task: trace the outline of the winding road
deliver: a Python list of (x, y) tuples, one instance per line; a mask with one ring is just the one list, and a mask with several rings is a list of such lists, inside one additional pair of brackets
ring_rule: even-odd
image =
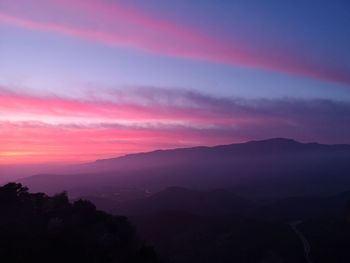
[(310, 254), (311, 248), (310, 244), (303, 234), (297, 227), (298, 225), (302, 223), (302, 221), (298, 220), (300, 221), (295, 221), (288, 223), (289, 225), (293, 230), (301, 241), (303, 246), (305, 258), (307, 263), (311, 263), (313, 262), (310, 257)]

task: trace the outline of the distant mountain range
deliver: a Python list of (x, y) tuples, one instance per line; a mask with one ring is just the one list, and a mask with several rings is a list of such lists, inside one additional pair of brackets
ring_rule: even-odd
[[(298, 233), (302, 233), (311, 247), (311, 257), (314, 262), (349, 262), (348, 246), (350, 239), (350, 145), (326, 145), (314, 143), (302, 143), (289, 139), (277, 138), (267, 140), (211, 147), (199, 147), (169, 150), (161, 150), (145, 153), (134, 154), (61, 169), (60, 167), (52, 173), (36, 175), (19, 180), (33, 191), (42, 191), (52, 194), (66, 190), (72, 200), (81, 198), (90, 200), (100, 209), (114, 214), (127, 216), (142, 240), (146, 240), (155, 247), (160, 256), (172, 262), (278, 262), (295, 263), (308, 262), (305, 258), (305, 249)], [(290, 225), (297, 224), (297, 233)]]
[(184, 148), (171, 150), (159, 150), (146, 153), (132, 154), (117, 158), (102, 160), (82, 165), (74, 166), (64, 173), (54, 171), (50, 173), (33, 176), (19, 180), (33, 191), (44, 191), (50, 193), (54, 193), (66, 190), (73, 198), (81, 196), (92, 196), (121, 202), (128, 200), (143, 198), (173, 186), (184, 187), (194, 190), (212, 190), (225, 188), (241, 196), (252, 198), (268, 198), (304, 195), (317, 195), (338, 193), (350, 189), (350, 145), (327, 145), (315, 143), (301, 143), (290, 139), (276, 138), (274, 139), (235, 144), (207, 147)]

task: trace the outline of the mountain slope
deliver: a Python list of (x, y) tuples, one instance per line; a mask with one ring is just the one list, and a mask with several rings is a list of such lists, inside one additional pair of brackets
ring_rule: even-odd
[(301, 143), (288, 139), (279, 138), (267, 140), (211, 147), (202, 147), (168, 150), (162, 150), (146, 153), (134, 154), (112, 159), (103, 160), (80, 166), (73, 174), (65, 175), (43, 175), (33, 176), (20, 181), (35, 191), (41, 191), (56, 192), (66, 190), (73, 196), (90, 195), (106, 197), (120, 200), (137, 198), (160, 191), (171, 186), (179, 186), (194, 189), (204, 189), (231, 188), (238, 194), (252, 197), (289, 196), (308, 194), (325, 194), (345, 191), (350, 188), (350, 145), (325, 145), (314, 143)]

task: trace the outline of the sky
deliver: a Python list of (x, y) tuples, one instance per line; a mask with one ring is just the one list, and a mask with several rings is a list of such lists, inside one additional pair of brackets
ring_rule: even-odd
[(303, 142), (338, 143), (350, 143), (350, 2), (346, 0), (284, 0), (223, 0), (219, 1), (199, 0), (124, 0), (0, 0), (0, 164), (74, 163), (118, 156), (130, 153), (172, 148), (235, 143), (275, 137), (289, 137)]

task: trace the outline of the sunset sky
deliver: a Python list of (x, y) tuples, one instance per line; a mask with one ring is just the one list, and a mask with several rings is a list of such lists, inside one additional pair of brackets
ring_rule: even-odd
[(315, 141), (323, 143), (350, 143), (350, 0), (265, 0), (220, 0), (127, 0), (0, 0), (0, 164), (35, 163), (72, 163), (112, 157), (133, 152), (191, 146), (224, 144), (276, 137), (286, 137), (304, 141)]

